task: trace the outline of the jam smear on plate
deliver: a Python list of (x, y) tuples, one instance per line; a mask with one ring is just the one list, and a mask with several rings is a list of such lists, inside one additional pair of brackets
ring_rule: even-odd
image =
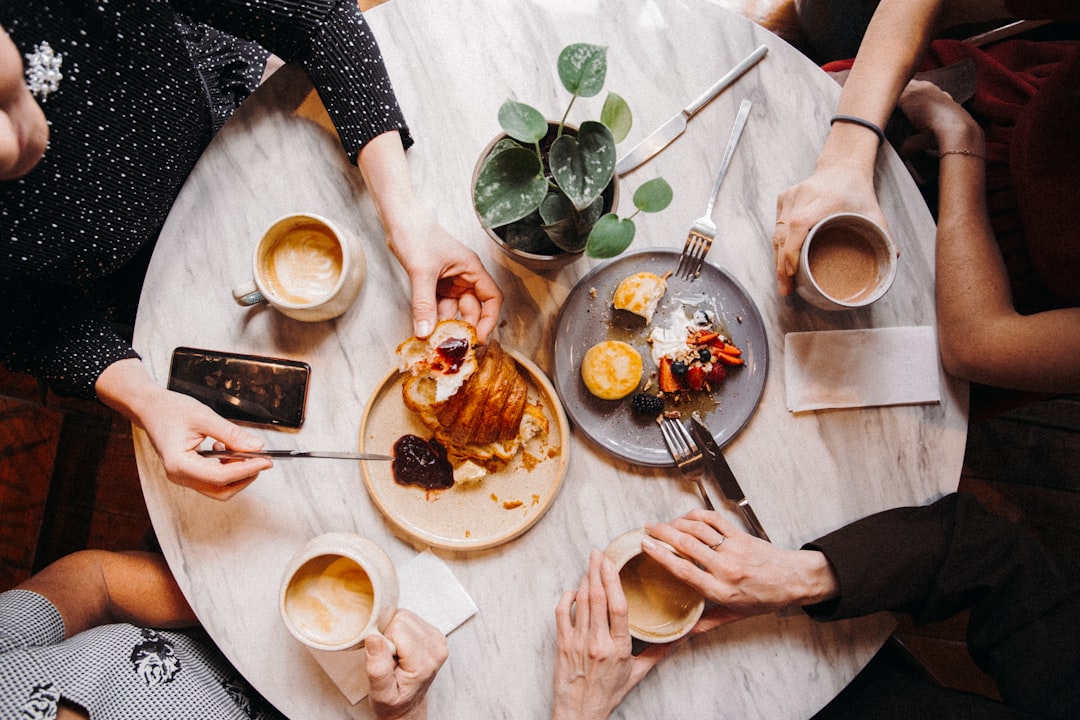
[(446, 449), (434, 438), (427, 440), (415, 435), (407, 434), (397, 440), (393, 447), (392, 471), (395, 482), (402, 485), (415, 485), (428, 489), (445, 489), (454, 485), (453, 469), (448, 459)]

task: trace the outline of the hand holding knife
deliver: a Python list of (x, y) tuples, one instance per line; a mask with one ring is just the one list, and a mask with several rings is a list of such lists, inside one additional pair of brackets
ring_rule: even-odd
[(731, 469), (723, 455), (711, 432), (695, 411), (691, 419), (690, 430), (706, 460), (706, 464), (727, 499), (737, 505), (753, 534), (760, 538), (771, 542), (768, 536), (750, 505)]

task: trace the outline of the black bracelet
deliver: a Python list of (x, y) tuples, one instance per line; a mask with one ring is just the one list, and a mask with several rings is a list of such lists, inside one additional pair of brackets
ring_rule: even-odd
[(832, 117), (830, 121), (830, 126), (836, 122), (846, 122), (864, 127), (872, 131), (878, 136), (880, 143), (884, 144), (886, 140), (884, 131), (877, 125), (867, 120), (856, 116), (837, 114)]

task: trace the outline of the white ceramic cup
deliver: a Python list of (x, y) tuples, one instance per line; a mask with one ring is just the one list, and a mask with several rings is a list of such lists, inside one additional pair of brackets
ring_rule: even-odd
[(803, 300), (820, 309), (829, 310), (842, 310), (864, 307), (878, 300), (891, 286), (895, 277), (897, 265), (896, 247), (885, 229), (866, 216), (854, 213), (838, 213), (824, 218), (811, 228), (801, 249), (799, 270), (796, 275), (796, 291)]
[(323, 321), (342, 315), (356, 301), (366, 276), (366, 261), (362, 248), (355, 239), (330, 220), (312, 213), (298, 213), (284, 216), (273, 221), (256, 246), (252, 258), (252, 280), (234, 289), (233, 296), (239, 305), (250, 306), (266, 302), (288, 317), (303, 321)]
[(291, 559), (283, 575), (279, 596), (279, 609), (285, 625), (296, 639), (311, 648), (322, 651), (350, 650), (361, 647), (368, 636), (383, 632), (396, 612), (399, 592), (398, 577), (393, 563), (382, 549), (362, 536), (350, 533), (335, 532), (317, 536), (302, 547)]
[(641, 542), (648, 534), (640, 528), (621, 534), (612, 541), (603, 552), (612, 561), (619, 573), (622, 586), (627, 599), (630, 633), (634, 638), (651, 643), (671, 642), (687, 634), (701, 617), (705, 604), (704, 596), (676, 578), (642, 551)]

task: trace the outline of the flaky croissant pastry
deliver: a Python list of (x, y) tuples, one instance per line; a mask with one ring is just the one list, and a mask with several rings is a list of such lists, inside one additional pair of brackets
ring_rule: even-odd
[(493, 339), (486, 345), (477, 345), (474, 328), (466, 322), (455, 320), (443, 320), (427, 340), (412, 338), (398, 347), (399, 369), (410, 374), (403, 382), (403, 403), (416, 414), (452, 456), (486, 463), (493, 460), (506, 461), (512, 458), (522, 444), (538, 433), (546, 433), (547, 421), (541, 409), (529, 402), (527, 384), (512, 356)]

